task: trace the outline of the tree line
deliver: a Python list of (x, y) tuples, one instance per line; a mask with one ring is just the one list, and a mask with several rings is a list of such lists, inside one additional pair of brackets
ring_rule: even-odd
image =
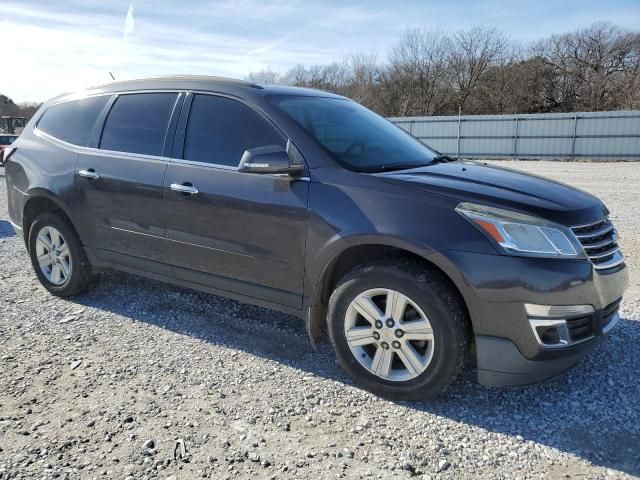
[(28, 102), (16, 104), (13, 100), (5, 95), (0, 94), (0, 116), (25, 117), (28, 121), (35, 113), (41, 104), (31, 102)]
[[(628, 31), (610, 23), (599, 22), (583, 29), (556, 35), (525, 45), (513, 41), (500, 30), (478, 27), (456, 32), (437, 30), (413, 29), (406, 31), (384, 57), (363, 53), (350, 55), (332, 64), (308, 66), (298, 65), (285, 73), (267, 69), (250, 73), (248, 79), (259, 83), (292, 85), (322, 89), (349, 97), (386, 116), (456, 115), (459, 110), (464, 114), (503, 114), (619, 110), (640, 109), (640, 31)], [(33, 103), (17, 104), (4, 95), (0, 95), (0, 115), (31, 117), (40, 105)]]
[(610, 23), (599, 22), (583, 29), (556, 35), (525, 45), (513, 41), (500, 30), (478, 27), (456, 32), (416, 29), (406, 31), (384, 58), (368, 54), (353, 54), (337, 62), (325, 65), (305, 66), (299, 65), (286, 72), (278, 72), (269, 68), (251, 73), (247, 79), (259, 83), (292, 85), (322, 89), (349, 97), (386, 116), (454, 115), (460, 111), (464, 114), (501, 114), (621, 110), (640, 109), (640, 31), (628, 31)]

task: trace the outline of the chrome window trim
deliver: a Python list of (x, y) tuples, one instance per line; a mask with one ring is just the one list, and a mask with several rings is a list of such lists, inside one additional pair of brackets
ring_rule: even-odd
[(134, 156), (134, 158), (157, 159), (161, 159), (164, 161), (171, 157), (139, 154), (131, 152), (107, 150), (98, 148), (86, 147), (70, 143), (53, 136), (39, 129), (38, 125), (43, 116), (50, 108), (60, 104), (81, 100), (86, 98), (102, 96), (115, 96), (151, 93), (174, 93), (178, 94), (187, 92), (185, 89), (149, 89), (145, 90), (138, 90), (106, 92), (84, 95), (77, 95), (70, 98), (66, 98), (50, 105), (40, 114), (33, 128), (35, 134), (60, 146), (79, 153), (105, 152), (110, 155), (115, 156)]
[(178, 163), (182, 164), (189, 165), (204, 167), (209, 167), (222, 170), (233, 171), (237, 171), (239, 168), (227, 165), (198, 161), (176, 158), (171, 157), (169, 160), (170, 163)]
[[(219, 164), (174, 158), (169, 158), (169, 163), (189, 165), (192, 166), (209, 168), (217, 170), (222, 170), (232, 172), (242, 173), (244, 175), (248, 175), (249, 173), (240, 172), (237, 167)], [(272, 177), (288, 178), (293, 180), (310, 182), (310, 176), (302, 176), (298, 177), (280, 173), (258, 174), (253, 173), (252, 175), (256, 175)]]
[(84, 154), (97, 156), (102, 155), (106, 155), (110, 157), (115, 157), (127, 159), (138, 160), (150, 161), (162, 163), (168, 163), (170, 157), (159, 156), (134, 153), (117, 151), (99, 149), (95, 149), (91, 148)]
[[(38, 123), (46, 111), (55, 105), (97, 96), (115, 96), (136, 94), (153, 93), (199, 94), (206, 95), (224, 97), (241, 103), (257, 113), (270, 124), (285, 141), (291, 140), (282, 129), (261, 109), (248, 103), (242, 98), (229, 93), (210, 90), (170, 89), (143, 89), (107, 92), (91, 93), (85, 95), (81, 94), (52, 103), (40, 115), (33, 129), (35, 134), (59, 146), (80, 154), (99, 155), (103, 153), (110, 156), (143, 160), (179, 163), (190, 165), (208, 167), (230, 171), (237, 171), (238, 167), (221, 164), (162, 156), (147, 155), (129, 152), (117, 151), (82, 146), (69, 143), (55, 137), (37, 128)], [(280, 177), (288, 177), (294, 180), (310, 181), (310, 176), (295, 177), (285, 174), (262, 174), (263, 176)], [(305, 169), (309, 169), (305, 159)]]
[(34, 134), (41, 137), (46, 140), (61, 147), (79, 154), (92, 155), (96, 156), (103, 155), (128, 159), (150, 161), (167, 163), (170, 159), (170, 157), (147, 155), (135, 153), (107, 150), (90, 147), (84, 147), (72, 144), (69, 143), (52, 136), (34, 127)]
[(90, 147), (86, 147), (73, 144), (70, 143), (53, 136), (39, 129), (36, 124), (33, 129), (34, 135), (35, 135), (44, 139), (56, 145), (78, 153), (85, 153), (93, 149)]

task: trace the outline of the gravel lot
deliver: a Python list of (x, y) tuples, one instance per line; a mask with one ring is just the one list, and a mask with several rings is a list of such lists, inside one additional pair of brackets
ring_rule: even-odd
[(7, 220), (6, 185), (0, 177), (0, 479), (13, 478), (341, 478), (629, 478), (640, 474), (640, 202), (640, 164), (611, 163), (502, 162), (507, 165), (571, 183), (603, 198), (612, 212), (631, 271), (631, 287), (622, 306), (623, 319), (605, 344), (569, 373), (543, 385), (503, 390), (483, 388), (475, 383), (473, 371), (465, 374), (445, 395), (434, 401), (410, 404), (385, 401), (355, 387), (335, 363), (332, 351), (326, 340), (315, 353), (310, 350), (302, 323), (285, 315), (121, 273), (105, 273), (99, 286), (88, 294), (68, 301), (50, 296), (39, 286), (20, 238), (14, 234)]

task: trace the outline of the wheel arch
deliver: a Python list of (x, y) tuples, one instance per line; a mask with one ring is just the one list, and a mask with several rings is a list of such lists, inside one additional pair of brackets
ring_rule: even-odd
[(51, 192), (45, 189), (37, 188), (29, 191), (26, 197), (22, 210), (22, 224), (24, 240), (28, 247), (28, 241), (30, 228), (37, 215), (44, 212), (58, 213), (65, 216), (77, 234), (78, 232), (67, 207), (61, 199)]
[(436, 251), (422, 249), (388, 239), (377, 241), (370, 239), (366, 242), (347, 245), (331, 256), (322, 269), (318, 277), (310, 297), (306, 316), (307, 330), (311, 342), (314, 347), (323, 334), (326, 323), (327, 307), (330, 295), (341, 278), (355, 267), (375, 260), (390, 259), (400, 259), (409, 260), (418, 264), (423, 268), (433, 272), (442, 277), (459, 297), (469, 319), (469, 324), (473, 334), (472, 322), (470, 320), (470, 300), (466, 293), (465, 281), (463, 277), (443, 255)]

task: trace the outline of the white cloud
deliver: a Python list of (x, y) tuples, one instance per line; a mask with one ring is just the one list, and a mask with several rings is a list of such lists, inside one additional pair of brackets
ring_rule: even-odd
[(123, 34), (123, 38), (126, 40), (128, 36), (134, 31), (135, 27), (135, 22), (133, 12), (134, 14), (134, 9), (132, 4), (130, 4), (125, 18)]
[[(509, 2), (479, 2), (468, 0), (447, 4), (430, 0), (407, 0), (403, 8), (398, 8), (399, 2), (334, 0), (312, 2), (300, 0), (191, 0), (187, 2), (159, 2), (155, 0), (132, 0), (123, 24), (123, 6), (112, 2), (93, 3), (80, 0), (67, 0), (51, 3), (46, 0), (31, 0), (27, 3), (16, 0), (4, 0), (0, 25), (3, 38), (11, 40), (11, 48), (2, 50), (12, 68), (0, 74), (0, 91), (19, 101), (41, 101), (60, 93), (109, 80), (110, 70), (119, 79), (178, 73), (206, 74), (243, 77), (251, 71), (269, 67), (275, 70), (284, 70), (300, 63), (307, 65), (337, 61), (349, 53), (360, 51), (382, 55), (407, 27), (441, 27), (455, 29), (477, 24), (501, 27), (521, 38), (539, 37), (541, 27), (549, 28), (550, 18), (542, 22), (529, 21), (525, 24), (520, 20), (528, 14), (539, 17), (560, 7), (547, 0), (533, 6), (520, 0)], [(586, 7), (572, 15), (551, 15), (568, 26), (554, 26), (554, 31), (573, 28), (576, 22), (591, 23), (589, 16), (603, 17), (598, 6)], [(607, 16), (616, 22), (625, 13), (627, 25), (640, 24), (638, 9), (622, 5), (625, 0), (610, 0), (618, 3), (617, 8), (607, 5)]]
[[(322, 48), (302, 38), (294, 42), (287, 41), (293, 34), (265, 42), (268, 33), (249, 35), (242, 31), (207, 28), (194, 22), (187, 29), (176, 22), (145, 19), (138, 8), (134, 36), (133, 11), (131, 7), (126, 17), (124, 33), (118, 25), (116, 16), (83, 12), (71, 14), (23, 5), (9, 5), (0, 23), (0, 30), (5, 38), (16, 38), (11, 51), (12, 75), (2, 75), (0, 91), (19, 101), (43, 101), (60, 93), (86, 87), (109, 80), (109, 72), (114, 72), (117, 79), (166, 74), (189, 73), (245, 77), (250, 71), (270, 65), (274, 68), (285, 69), (298, 62), (313, 63), (327, 62), (340, 52), (328, 48)], [(295, 14), (293, 7), (288, 2), (277, 2), (268, 7), (260, 7), (251, 11), (257, 16)], [(216, 9), (216, 16), (232, 15), (261, 2), (250, 0), (222, 4), (223, 15)], [(19, 20), (8, 21), (7, 17)]]

